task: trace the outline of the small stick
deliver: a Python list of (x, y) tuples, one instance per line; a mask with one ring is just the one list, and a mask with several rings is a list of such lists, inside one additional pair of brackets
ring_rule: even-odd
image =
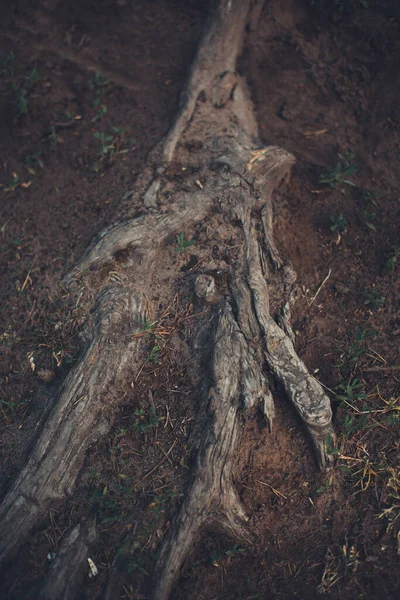
[(269, 487), (274, 494), (280, 498), (283, 499), (287, 500), (287, 497), (283, 494), (274, 488), (269, 484), (263, 481), (259, 480), (255, 480), (256, 482), (265, 486)]
[(31, 270), (30, 268), (27, 274), (23, 284), (20, 291), (22, 293), (29, 282), (32, 286), (32, 280), (30, 276)]
[(396, 371), (400, 370), (400, 365), (395, 365), (391, 366), (378, 366), (366, 368), (363, 369), (363, 371), (368, 372), (387, 371)]
[(330, 268), (327, 275), (318, 288), (315, 294), (312, 298), (309, 304), (310, 307), (315, 300), (322, 288), (326, 282), (329, 278), (331, 274), (331, 270)]
[(173, 464), (172, 460), (169, 457), (160, 444), (160, 442), (156, 442), (156, 444), (157, 446), (165, 457), (166, 458), (167, 458), (171, 465)]
[(140, 481), (144, 480), (152, 474), (166, 461), (168, 457), (175, 445), (177, 441), (177, 439), (175, 439), (169, 450), (166, 452), (164, 458), (150, 471), (141, 478)]

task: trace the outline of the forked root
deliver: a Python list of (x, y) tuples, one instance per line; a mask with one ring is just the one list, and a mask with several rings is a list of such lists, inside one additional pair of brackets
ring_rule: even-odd
[[(234, 69), (241, 47), (250, 0), (216, 0), (213, 14), (197, 54), (182, 98), (180, 112), (166, 137), (152, 155), (133, 192), (131, 212), (118, 214), (114, 224), (95, 240), (67, 278), (67, 282), (114, 259), (121, 250), (133, 250), (130, 262), (117, 268), (131, 284), (103, 289), (95, 306), (93, 323), (89, 327), (89, 344), (76, 367), (70, 372), (29, 460), (1, 504), (0, 560), (10, 560), (45, 514), (50, 502), (71, 495), (89, 445), (109, 431), (118, 401), (118, 384), (125, 373), (132, 373), (141, 360), (140, 337), (133, 335), (142, 330), (146, 315), (146, 295), (151, 296), (154, 274), (151, 268), (156, 256), (175, 234), (202, 221), (213, 206), (231, 227), (240, 223), (244, 241), (233, 268), (229, 270), (229, 290), (217, 290), (211, 275), (196, 286), (197, 295), (210, 304), (215, 327), (210, 340), (212, 360), (198, 421), (197, 455), (185, 499), (161, 546), (155, 579), (154, 600), (167, 600), (199, 535), (212, 526), (245, 543), (252, 544), (253, 537), (233, 481), (233, 457), (239, 441), (242, 410), (259, 406), (272, 427), (274, 410), (268, 379), (273, 376), (295, 406), (314, 443), (320, 468), (330, 464), (324, 441), (333, 434), (330, 401), (296, 353), (289, 318), (293, 297), (294, 270), (280, 258), (272, 233), (272, 193), (289, 177), (294, 156), (275, 146), (263, 146), (257, 136), (257, 125), (245, 84)], [(80, 571), (87, 560), (93, 525), (83, 530), (74, 528), (57, 557), (60, 576), (52, 572), (42, 592), (63, 596), (70, 574)], [(281, 306), (272, 314), (269, 297), (280, 298)], [(188, 148), (194, 143), (202, 149), (193, 159)], [(107, 587), (107, 598), (117, 598), (119, 590)], [(174, 176), (173, 167), (179, 170), (179, 177)], [(178, 183), (186, 172), (185, 184)]]
[[(330, 402), (319, 383), (309, 374), (304, 364), (299, 358), (288, 335), (277, 324), (269, 313), (269, 290), (263, 274), (257, 237), (251, 221), (250, 211), (243, 202), (236, 210), (241, 217), (245, 241), (244, 266), (246, 281), (240, 276), (232, 284), (233, 311), (230, 302), (224, 299), (218, 308), (219, 316), (213, 340), (212, 383), (208, 394), (206, 414), (203, 418), (202, 437), (186, 498), (162, 546), (156, 577), (155, 600), (168, 600), (185, 562), (201, 531), (210, 526), (216, 527), (243, 543), (251, 543), (252, 536), (246, 525), (247, 519), (233, 484), (232, 473), (233, 459), (240, 431), (240, 414), (243, 409), (259, 406), (272, 426), (274, 412), (271, 394), (262, 367), (264, 357), (271, 373), (279, 382), (304, 422), (314, 443), (318, 462), (322, 469), (329, 461), (325, 448), (326, 437), (333, 434)], [(210, 295), (215, 296), (215, 283), (209, 282)]]
[(251, 543), (252, 536), (246, 525), (246, 516), (234, 487), (232, 477), (232, 459), (237, 443), (240, 426), (239, 413), (242, 407), (242, 399), (248, 403), (261, 402), (268, 393), (265, 380), (257, 364), (249, 352), (247, 343), (235, 319), (229, 303), (223, 304), (214, 335), (214, 352), (212, 368), (212, 385), (209, 391), (206, 411), (207, 422), (198, 452), (191, 483), (184, 502), (161, 552), (157, 573), (157, 583), (154, 595), (154, 600), (165, 600), (169, 597), (183, 564), (200, 532), (205, 529), (212, 526), (245, 543)]
[(242, 216), (242, 226), (246, 244), (247, 280), (252, 296), (255, 314), (259, 324), (264, 346), (266, 359), (270, 369), (295, 407), (308, 430), (313, 441), (319, 466), (323, 468), (332, 462), (332, 457), (326, 453), (325, 442), (328, 436), (334, 437), (332, 425), (332, 413), (330, 401), (319, 382), (309, 374), (308, 370), (295, 351), (292, 341), (287, 333), (275, 321), (270, 314), (268, 299), (269, 295), (267, 283), (263, 275), (260, 249), (257, 240), (256, 232), (248, 211), (241, 210)]

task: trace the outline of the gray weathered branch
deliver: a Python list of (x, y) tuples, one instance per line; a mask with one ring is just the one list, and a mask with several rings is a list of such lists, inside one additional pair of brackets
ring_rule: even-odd
[[(152, 266), (171, 238), (205, 219), (213, 207), (217, 209), (231, 226), (240, 225), (243, 241), (236, 268), (229, 273), (229, 289), (220, 290), (211, 275), (198, 277), (195, 292), (215, 326), (207, 342), (212, 348), (212, 358), (197, 423), (197, 455), (184, 501), (160, 547), (160, 557), (154, 575), (154, 600), (168, 600), (197, 538), (213, 526), (250, 545), (253, 537), (233, 481), (233, 456), (240, 439), (241, 411), (260, 408), (272, 427), (275, 408), (268, 382), (273, 376), (294, 405), (314, 442), (318, 463), (322, 468), (329, 462), (324, 443), (327, 436), (333, 434), (330, 401), (296, 353), (290, 319), (295, 274), (293, 268), (282, 260), (273, 237), (273, 193), (288, 179), (295, 158), (283, 149), (261, 144), (250, 97), (243, 79), (236, 72), (236, 60), (241, 50), (250, 0), (217, 0), (192, 67), (176, 119), (165, 139), (155, 148), (131, 192), (123, 200), (113, 224), (97, 237), (65, 280), (85, 279), (86, 273), (112, 261), (126, 283), (102, 289), (87, 327), (88, 344), (75, 368), (70, 372), (29, 460), (1, 504), (0, 560), (10, 560), (47, 512), (52, 502), (71, 495), (89, 445), (109, 431), (120, 399), (119, 387), (126, 374), (133, 375), (141, 360), (140, 337), (133, 335), (141, 330), (146, 319), (145, 296), (151, 297), (155, 276)], [(68, 585), (67, 579), (83, 571), (94, 536), (94, 525), (77, 526), (69, 533), (42, 590), (42, 597), (74, 597), (77, 589)], [(131, 257), (120, 266), (115, 260), (122, 249)], [(269, 298), (279, 298), (279, 308), (273, 314)], [(119, 592), (108, 585), (107, 597), (117, 597)], [(173, 169), (186, 177), (183, 183), (177, 182)], [(192, 154), (188, 148), (195, 143), (199, 150)], [(195, 350), (193, 360), (201, 360)]]
[(119, 288), (106, 288), (99, 298), (94, 309), (93, 322), (89, 327), (90, 344), (76, 366), (67, 377), (60, 394), (26, 465), (22, 470), (0, 506), (0, 560), (11, 559), (37, 523), (43, 518), (51, 502), (71, 495), (88, 447), (109, 431), (113, 422), (114, 404), (118, 399), (118, 384), (121, 376), (129, 369), (134, 369), (140, 358), (140, 338), (132, 338), (133, 334), (141, 330), (145, 319), (145, 302), (143, 297), (130, 290)]

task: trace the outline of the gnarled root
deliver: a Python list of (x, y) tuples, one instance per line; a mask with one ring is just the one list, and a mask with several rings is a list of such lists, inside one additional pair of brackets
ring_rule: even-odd
[(70, 373), (65, 381), (60, 394), (28, 461), (4, 499), (0, 507), (0, 520), (2, 524), (0, 535), (0, 560), (11, 559), (32, 530), (45, 514), (50, 502), (67, 497), (72, 493), (75, 482), (81, 468), (87, 448), (101, 436), (108, 432), (112, 424), (113, 400), (118, 392), (118, 381), (127, 368), (138, 364), (140, 338), (132, 338), (133, 334), (141, 330), (145, 319), (145, 299), (128, 289), (111, 287), (105, 289), (97, 301), (94, 313), (94, 321), (88, 332), (91, 342), (76, 367)]
[(155, 600), (164, 600), (170, 597), (170, 592), (184, 562), (201, 530), (212, 526), (224, 531), (232, 537), (251, 544), (252, 536), (246, 526), (246, 517), (233, 485), (232, 476), (232, 458), (237, 442), (239, 430), (239, 420), (238, 416), (241, 406), (242, 397), (252, 403), (262, 401), (266, 392), (266, 382), (258, 365), (249, 354), (246, 341), (236, 322), (229, 304), (224, 302), (214, 336), (214, 352), (212, 370), (213, 383), (209, 392), (206, 412), (207, 423), (203, 438), (198, 452), (191, 485), (179, 514), (171, 529), (171, 533), (162, 549), (158, 568), (160, 572), (154, 596)]
[[(274, 412), (272, 398), (263, 370), (263, 357), (270, 372), (277, 380), (298, 411), (313, 440), (319, 466), (324, 468), (329, 460), (325, 450), (325, 438), (333, 434), (330, 402), (319, 383), (311, 376), (298, 356), (288, 335), (274, 320), (269, 313), (269, 296), (268, 285), (262, 270), (261, 254), (248, 206), (243, 197), (236, 210), (241, 222), (245, 240), (243, 268), (245, 278), (237, 277), (232, 284), (232, 305), (225, 299), (218, 306), (219, 315), (213, 341), (212, 382), (208, 395), (206, 413), (203, 417), (202, 439), (186, 498), (162, 548), (157, 569), (155, 600), (167, 600), (189, 553), (202, 530), (213, 525), (239, 541), (251, 543), (252, 536), (246, 525), (246, 517), (232, 482), (232, 460), (239, 435), (241, 410), (256, 406), (261, 407), (271, 426)], [(219, 298), (212, 278), (202, 278), (195, 288), (205, 300)], [(281, 269), (282, 277), (288, 270)]]
[[(212, 359), (198, 421), (197, 455), (186, 497), (162, 545), (155, 579), (154, 599), (167, 600), (198, 535), (209, 527), (217, 527), (245, 543), (253, 541), (233, 480), (233, 457), (240, 434), (240, 415), (243, 408), (259, 407), (272, 426), (274, 411), (268, 380), (274, 377), (294, 405), (314, 442), (318, 463), (322, 468), (330, 462), (323, 443), (328, 435), (333, 436), (331, 405), (320, 384), (310, 375), (294, 349), (290, 319), (295, 273), (280, 257), (272, 235), (272, 194), (289, 176), (294, 157), (283, 149), (260, 144), (252, 105), (244, 83), (234, 69), (240, 51), (250, 0), (216, 0), (215, 10), (197, 54), (176, 119), (167, 136), (154, 151), (134, 188), (131, 209), (122, 206), (114, 224), (97, 237), (65, 281), (69, 283), (86, 271), (113, 260), (121, 250), (137, 250), (123, 266), (118, 267), (122, 279), (134, 282), (136, 291), (121, 285), (102, 289), (87, 336), (89, 345), (75, 368), (70, 372), (29, 460), (1, 504), (0, 560), (10, 560), (43, 516), (52, 501), (71, 495), (88, 446), (109, 431), (118, 401), (118, 384), (124, 374), (135, 370), (141, 358), (139, 335), (146, 319), (145, 295), (152, 292), (154, 259), (173, 236), (203, 220), (213, 206), (231, 228), (239, 223), (243, 236), (242, 250), (237, 252), (236, 270), (229, 270), (229, 290), (219, 290), (210, 273), (197, 281), (196, 294), (209, 304), (215, 326), (211, 337)], [(42, 594), (71, 595), (66, 579), (86, 562), (90, 530), (72, 530), (58, 556), (59, 578), (52, 572)], [(106, 598), (117, 597), (110, 582)], [(194, 144), (202, 149), (193, 156), (188, 149)], [(76, 548), (76, 566), (70, 566), (74, 553)]]

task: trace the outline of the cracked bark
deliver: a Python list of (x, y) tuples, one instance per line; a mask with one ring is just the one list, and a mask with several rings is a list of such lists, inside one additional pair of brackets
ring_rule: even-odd
[[(216, 0), (182, 97), (179, 112), (166, 138), (153, 150), (133, 189), (124, 196), (113, 224), (100, 234), (65, 279), (66, 285), (79, 287), (87, 272), (113, 261), (118, 251), (129, 250), (132, 259), (118, 268), (122, 283), (103, 288), (94, 308), (92, 321), (88, 326), (88, 345), (76, 367), (69, 374), (25, 468), (19, 474), (0, 507), (0, 560), (9, 561), (43, 518), (52, 502), (71, 495), (88, 446), (110, 430), (118, 401), (118, 385), (128, 373), (132, 375), (142, 360), (139, 338), (131, 335), (141, 330), (146, 318), (146, 295), (151, 297), (153, 282), (152, 265), (169, 240), (183, 229), (202, 221), (213, 208), (224, 214), (226, 219), (240, 227), (244, 243), (237, 270), (230, 274), (229, 291), (221, 291), (210, 275), (198, 278), (194, 290), (216, 322), (209, 344), (213, 346), (208, 385), (198, 420), (203, 433), (184, 501), (160, 547), (159, 560), (153, 577), (153, 600), (167, 600), (198, 537), (210, 527), (217, 527), (237, 539), (250, 544), (253, 536), (232, 479), (232, 459), (240, 433), (240, 413), (247, 408), (260, 407), (272, 427), (274, 412), (268, 378), (274, 376), (297, 410), (315, 446), (317, 462), (323, 469), (329, 462), (323, 441), (333, 434), (330, 401), (296, 353), (289, 312), (294, 299), (295, 274), (290, 264), (281, 258), (273, 239), (273, 194), (289, 177), (294, 157), (281, 148), (261, 144), (251, 101), (244, 81), (236, 72), (236, 61), (241, 49), (251, 1), (247, 0)], [(62, 597), (71, 561), (86, 562), (84, 535), (80, 534), (59, 554), (60, 570), (50, 569), (43, 590), (43, 597)], [(176, 188), (171, 195), (169, 173), (172, 163), (185, 167), (192, 166), (195, 159), (196, 174), (188, 177), (188, 190)], [(118, 597), (118, 577), (114, 577), (106, 597)], [(186, 147), (195, 141), (201, 150), (193, 157)], [(279, 298), (279, 309), (271, 314), (270, 299)], [(143, 206), (143, 214), (135, 218), (138, 203)], [(93, 527), (82, 527), (90, 538)], [(200, 190), (195, 180), (205, 181)]]

